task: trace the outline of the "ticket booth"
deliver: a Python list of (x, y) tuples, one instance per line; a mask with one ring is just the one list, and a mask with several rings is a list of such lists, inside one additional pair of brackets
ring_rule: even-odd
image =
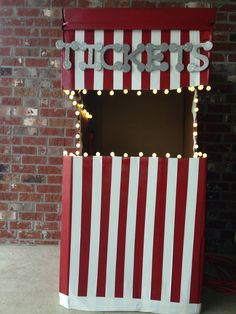
[(62, 87), (75, 110), (76, 148), (69, 154), (65, 152), (63, 159), (62, 223), (60, 265), (60, 304), (70, 309), (97, 311), (135, 311), (159, 313), (200, 313), (201, 305), (202, 267), (204, 248), (204, 227), (207, 154), (199, 149), (197, 141), (197, 114), (199, 110), (198, 95), (204, 89), (210, 92), (209, 79), (209, 65), (212, 46), (212, 29), (215, 17), (215, 9), (81, 9), (65, 8), (63, 12), (63, 39), (55, 44), (62, 52)]

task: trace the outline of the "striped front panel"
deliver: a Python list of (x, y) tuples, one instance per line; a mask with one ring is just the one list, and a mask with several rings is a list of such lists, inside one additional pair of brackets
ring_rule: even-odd
[[(141, 72), (137, 70), (137, 66), (133, 64), (130, 72), (126, 73), (116, 70), (109, 70), (103, 69), (99, 71), (88, 69), (84, 71), (79, 68), (79, 63), (88, 60), (88, 52), (76, 51), (74, 55), (74, 68), (63, 73), (64, 81), (68, 81), (66, 75), (70, 76), (73, 71), (75, 86), (64, 86), (64, 88), (74, 89), (103, 90), (121, 90), (126, 89), (130, 90), (171, 89), (176, 89), (179, 87), (205, 85), (208, 83), (209, 75), (209, 68), (202, 72), (193, 72), (191, 73), (187, 71), (187, 66), (190, 62), (200, 66), (200, 61), (194, 57), (192, 53), (183, 52), (183, 63), (186, 67), (182, 72), (178, 72), (175, 67), (178, 58), (176, 52), (165, 52), (163, 62), (169, 63), (169, 70), (165, 72), (160, 71), (146, 72), (148, 71)], [(195, 31), (186, 31), (174, 30), (170, 31), (158, 30), (114, 30), (109, 31), (97, 30), (75, 31), (75, 40), (79, 42), (85, 42), (89, 44), (100, 43), (106, 45), (116, 43), (129, 44), (134, 51), (139, 43), (145, 44), (150, 43), (157, 45), (161, 43), (169, 43), (184, 44), (188, 42), (195, 44), (211, 40), (211, 32)], [(123, 54), (110, 50), (105, 53), (106, 63), (113, 64), (118, 61), (123, 62)], [(145, 51), (144, 53), (136, 56), (137, 60), (141, 61), (146, 65), (147, 59), (147, 55)], [(99, 56), (100, 52), (95, 52), (95, 56), (94, 61), (99, 60)], [(204, 54), (209, 56), (209, 52)]]
[[(68, 271), (61, 267), (61, 280), (64, 280), (66, 271), (69, 283), (69, 299), (72, 308), (104, 311), (109, 310), (135, 310), (166, 313), (170, 311), (186, 311), (190, 313), (198, 313), (200, 309), (201, 273), (203, 240), (206, 160), (192, 158), (188, 159), (141, 157), (122, 158), (118, 157), (64, 157), (73, 160), (72, 175), (72, 199), (70, 253), (70, 266)], [(66, 248), (62, 247), (61, 255)], [(66, 294), (63, 290), (59, 292)]]

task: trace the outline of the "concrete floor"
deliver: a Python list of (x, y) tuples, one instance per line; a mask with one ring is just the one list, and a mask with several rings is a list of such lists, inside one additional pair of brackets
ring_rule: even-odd
[[(2, 245), (0, 248), (0, 314), (76, 314), (80, 313), (79, 311), (67, 310), (62, 307), (58, 304), (58, 280), (59, 258), (59, 247), (55, 246), (20, 246), (12, 245), (8, 246)], [(202, 314), (225, 314), (236, 313), (236, 296), (225, 296), (210, 290), (204, 290)]]

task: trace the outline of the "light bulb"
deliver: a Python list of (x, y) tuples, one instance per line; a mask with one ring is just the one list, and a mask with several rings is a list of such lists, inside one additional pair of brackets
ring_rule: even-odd
[(193, 124), (193, 127), (197, 127), (198, 125), (197, 121), (196, 123), (195, 121)]
[(76, 136), (76, 139), (78, 139), (80, 138), (80, 134), (76, 134), (75, 138)]
[(198, 157), (198, 153), (196, 151), (193, 155), (193, 158), (197, 158)]
[(158, 90), (157, 92), (157, 89), (153, 89), (153, 94), (157, 94)]
[(188, 89), (189, 91), (194, 92), (195, 88), (194, 86), (189, 86)]
[(75, 95), (75, 91), (73, 89), (70, 94), (74, 96)]
[(125, 154), (123, 155), (125, 158), (129, 156), (128, 155), (127, 153), (123, 153)]
[(177, 93), (181, 93), (182, 92), (182, 88), (177, 88)]
[(128, 94), (128, 89), (124, 89), (123, 92), (124, 94)]
[(75, 153), (77, 156), (81, 154), (79, 153), (81, 152), (77, 151)]
[(199, 101), (199, 99), (198, 98), (194, 98), (194, 103), (198, 103)]
[(69, 97), (70, 100), (73, 100), (74, 96), (70, 94)]
[(70, 91), (68, 90), (64, 90), (64, 93), (67, 95), (71, 94), (70, 93)]
[(166, 153), (165, 157), (166, 155), (166, 158), (168, 158), (170, 157), (170, 153)]
[(70, 154), (69, 152), (69, 156), (73, 156), (75, 155), (71, 152)]
[(206, 85), (206, 90), (209, 91), (211, 90), (211, 86), (209, 84), (207, 87)]
[(86, 152), (84, 152), (83, 156), (86, 157), (88, 157), (88, 153)]
[(98, 90), (97, 93), (98, 96), (102, 95), (102, 94), (101, 90)]
[(96, 156), (100, 156), (100, 152), (96, 152)]
[(140, 90), (138, 91), (137, 92), (137, 96), (141, 96), (142, 92)]
[(79, 111), (75, 111), (75, 115), (78, 116), (80, 115), (80, 112)]
[(165, 89), (164, 92), (164, 94), (167, 94), (165, 95), (169, 94), (169, 90), (167, 89)]
[(193, 136), (197, 136), (198, 134), (197, 130), (196, 132), (195, 130), (193, 133)]
[(156, 158), (154, 157), (157, 157), (157, 155), (158, 154), (154, 153), (153, 152), (152, 157)]
[(207, 157), (207, 154), (205, 153), (203, 153), (202, 157), (205, 158)]
[(83, 89), (82, 92), (84, 95), (87, 94), (87, 90), (85, 89)]
[(110, 154), (111, 157), (114, 157), (115, 155), (114, 151), (113, 153), (112, 151)]
[(75, 123), (77, 124), (75, 125), (77, 129), (80, 128), (80, 124), (79, 123)]
[(204, 85), (199, 85), (198, 88), (198, 90), (203, 90), (204, 89)]
[(203, 154), (204, 153), (200, 152), (197, 154), (201, 157)]
[(109, 92), (110, 96), (113, 96), (114, 94), (114, 90), (112, 90)]
[(194, 149), (198, 149), (199, 145), (198, 144), (194, 144)]
[(77, 101), (73, 101), (72, 103), (74, 107), (75, 106), (77, 105)]
[(66, 150), (64, 151), (63, 152), (63, 156), (68, 156), (68, 152)]
[(197, 107), (193, 109), (195, 110), (193, 111), (198, 112), (199, 110), (199, 108)]
[(143, 152), (139, 152), (139, 157), (143, 157)]
[(79, 148), (80, 148), (80, 143), (76, 143), (76, 147)]
[(178, 159), (182, 158), (182, 156), (183, 155), (179, 154), (177, 156)]

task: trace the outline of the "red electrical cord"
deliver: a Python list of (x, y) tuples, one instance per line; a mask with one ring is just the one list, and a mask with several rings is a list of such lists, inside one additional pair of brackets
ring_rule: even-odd
[(219, 292), (226, 294), (236, 294), (236, 258), (234, 257), (225, 256), (214, 254), (206, 254), (205, 259), (204, 283), (205, 286), (213, 289)]

